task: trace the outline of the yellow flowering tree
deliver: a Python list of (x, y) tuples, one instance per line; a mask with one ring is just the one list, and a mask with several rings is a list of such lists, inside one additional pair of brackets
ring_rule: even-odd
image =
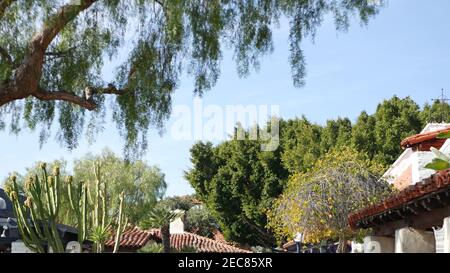
[(279, 238), (286, 238), (290, 239), (298, 232), (303, 233), (305, 242), (312, 243), (317, 243), (323, 240), (331, 239), (339, 241), (338, 252), (344, 252), (347, 240), (358, 235), (356, 231), (351, 230), (348, 224), (348, 215), (354, 211), (378, 201), (390, 193), (392, 189), (387, 182), (379, 179), (384, 167), (368, 159), (366, 155), (362, 154), (351, 148), (344, 147), (329, 152), (315, 163), (313, 167), (305, 172), (293, 174), (290, 178), (286, 189), (276, 202), (273, 208), (268, 211), (269, 227), (276, 233)]

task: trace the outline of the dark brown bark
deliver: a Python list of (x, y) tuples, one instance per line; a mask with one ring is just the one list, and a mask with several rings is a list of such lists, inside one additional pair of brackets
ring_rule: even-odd
[(170, 253), (170, 227), (169, 225), (165, 225), (161, 227), (161, 235), (163, 247), (163, 252), (166, 253)]
[(91, 100), (86, 100), (86, 99), (67, 92), (61, 91), (54, 91), (50, 92), (40, 89), (38, 89), (38, 91), (34, 93), (33, 92), (33, 96), (41, 100), (60, 100), (70, 102), (77, 105), (89, 110), (93, 110), (96, 108), (96, 104)]

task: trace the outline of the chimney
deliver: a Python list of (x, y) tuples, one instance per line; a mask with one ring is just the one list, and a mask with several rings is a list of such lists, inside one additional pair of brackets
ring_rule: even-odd
[(174, 212), (180, 216), (174, 219), (170, 224), (170, 234), (177, 234), (184, 233), (184, 226), (185, 216), (184, 211), (180, 210), (175, 210)]

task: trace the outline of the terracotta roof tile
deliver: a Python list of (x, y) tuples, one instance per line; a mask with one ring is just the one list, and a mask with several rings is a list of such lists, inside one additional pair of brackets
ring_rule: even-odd
[[(232, 246), (222, 242), (217, 241), (188, 232), (177, 234), (171, 234), (170, 239), (171, 247), (179, 250), (185, 247), (194, 247), (200, 252), (217, 252), (222, 253), (226, 252), (233, 253), (251, 253), (249, 251)], [(159, 229), (143, 230), (137, 227), (128, 227), (123, 234), (120, 243), (120, 247), (125, 248), (138, 249), (146, 245), (149, 240), (161, 241), (161, 234)], [(110, 240), (104, 246), (111, 248), (114, 246), (114, 235)]]
[(217, 229), (216, 228), (213, 232), (213, 236), (215, 241), (226, 243), (227, 243), (225, 239), (223, 234)]
[(357, 228), (359, 222), (370, 217), (384, 212), (388, 210), (400, 207), (406, 203), (429, 194), (440, 190), (444, 188), (450, 187), (450, 169), (441, 171), (420, 182), (410, 186), (394, 195), (379, 203), (372, 205), (353, 213), (348, 216), (349, 225), (353, 228)]
[(405, 138), (401, 143), (402, 148), (416, 147), (421, 146), (422, 150), (429, 150), (430, 147), (434, 147), (438, 149), (443, 145), (446, 139), (438, 139), (437, 136), (441, 133), (448, 132), (450, 131), (450, 127), (447, 127), (447, 128), (434, 131), (420, 134), (418, 134)]
[[(142, 230), (139, 228), (130, 226), (123, 232), (122, 237), (120, 243), (120, 245), (128, 248), (139, 248), (146, 244), (150, 239), (151, 235), (149, 232)], [(109, 247), (113, 247), (115, 242), (114, 240), (114, 236), (112, 236), (110, 240), (106, 242), (105, 246)]]

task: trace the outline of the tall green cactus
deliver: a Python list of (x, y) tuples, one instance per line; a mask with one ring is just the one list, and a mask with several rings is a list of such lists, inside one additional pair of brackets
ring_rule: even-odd
[[(59, 168), (55, 167), (52, 175), (47, 175), (46, 164), (42, 163), (40, 167), (42, 175), (40, 179), (37, 175), (28, 179), (25, 184), (25, 191), (26, 201), (22, 204), (19, 197), (19, 188), (15, 177), (11, 177), (11, 183), (6, 185), (5, 189), (13, 203), (19, 231), (26, 246), (35, 252), (49, 252), (51, 247), (52, 252), (60, 253), (65, 251), (57, 228), (58, 214), (60, 210), (61, 199), (67, 196), (61, 191), (62, 187)], [(89, 238), (96, 238), (92, 248), (93, 252), (103, 252), (105, 242), (108, 237), (111, 226), (111, 219), (107, 220), (107, 197), (106, 184), (101, 178), (100, 166), (96, 162), (94, 166), (95, 180), (93, 193), (89, 190), (89, 185), (82, 181), (75, 183), (72, 177), (68, 177), (66, 186), (68, 201), (71, 211), (76, 215), (78, 234), (78, 241), (81, 245)], [(117, 218), (116, 241), (120, 238), (127, 224), (124, 214), (124, 192), (119, 196), (119, 212)], [(92, 217), (88, 217), (88, 211), (93, 211)], [(116, 245), (113, 252), (117, 252), (118, 245)]]
[(93, 169), (95, 177), (94, 186), (94, 198), (90, 193), (91, 199), (91, 203), (93, 207), (92, 222), (91, 238), (94, 242), (93, 251), (98, 253), (103, 252), (104, 244), (106, 240), (110, 230), (111, 222), (107, 222), (107, 185), (102, 178), (101, 173), (101, 165), (97, 162), (93, 162)]
[(115, 243), (113, 251), (113, 253), (117, 253), (119, 249), (122, 234), (125, 230), (127, 225), (127, 220), (124, 216), (124, 192), (122, 192), (119, 197), (119, 208), (117, 226), (115, 237)]
[(17, 220), (19, 231), (22, 235), (22, 239), (27, 247), (36, 252), (48, 252), (50, 249), (54, 252), (64, 252), (64, 248), (57, 227), (57, 218), (59, 210), (61, 193), (60, 194), (61, 184), (58, 166), (54, 170), (53, 175), (49, 176), (46, 170), (46, 165), (44, 162), (40, 167), (42, 171), (42, 176), (41, 180), (37, 175), (28, 179), (25, 184), (25, 189), (26, 201), (22, 204), (19, 197), (19, 188), (16, 181), (16, 177), (12, 176), (11, 180), (12, 184), (5, 188), (13, 204)]
[[(103, 252), (104, 248), (104, 245), (110, 234), (112, 223), (112, 219), (108, 219), (107, 214), (107, 184), (103, 179), (101, 172), (101, 165), (97, 162), (93, 162), (93, 170), (95, 177), (93, 185), (91, 184), (92, 189), (86, 184), (82, 184), (84, 185), (82, 193), (77, 196), (71, 197), (71, 199), (77, 201), (70, 205), (75, 212), (75, 213), (80, 216), (79, 224), (82, 226), (79, 229), (79, 241), (82, 242), (87, 238), (93, 241), (92, 251), (98, 253)], [(116, 234), (121, 234), (126, 226), (126, 220), (124, 216), (124, 194), (123, 192), (119, 198), (119, 213), (117, 223)], [(85, 212), (88, 206), (92, 212), (90, 222)], [(69, 198), (74, 189), (70, 187), (74, 187), (73, 183), (69, 183)], [(86, 228), (90, 223), (90, 229)]]
[(87, 210), (88, 206), (87, 193), (88, 195), (88, 188), (86, 184), (81, 180), (76, 186), (72, 177), (68, 177), (67, 184), (67, 188), (70, 207), (75, 214), (77, 218), (78, 238), (78, 242), (81, 244), (86, 240), (88, 228)]

